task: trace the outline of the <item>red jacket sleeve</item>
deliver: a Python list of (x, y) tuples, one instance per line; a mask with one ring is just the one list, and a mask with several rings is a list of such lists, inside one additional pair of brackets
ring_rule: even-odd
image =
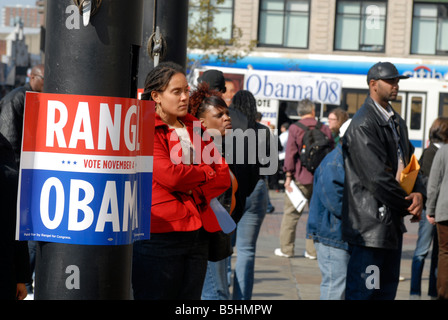
[(193, 190), (193, 195), (197, 204), (204, 203), (209, 203), (211, 199), (219, 196), (227, 190), (231, 185), (231, 180), (229, 168), (223, 157), (221, 164), (214, 164), (213, 167), (216, 175), (214, 179), (211, 179), (203, 185), (199, 186)]
[(216, 178), (216, 171), (210, 166), (205, 164), (193, 165), (181, 164), (183, 163), (175, 164), (170, 157), (170, 151), (168, 141), (163, 131), (164, 130), (156, 130), (154, 138), (154, 151), (153, 156), (154, 160), (153, 179), (159, 184), (165, 188), (170, 192), (175, 192), (175, 191), (187, 193), (201, 185)]

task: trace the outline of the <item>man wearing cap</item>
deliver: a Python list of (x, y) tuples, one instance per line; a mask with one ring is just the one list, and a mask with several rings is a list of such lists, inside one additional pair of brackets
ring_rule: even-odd
[(402, 237), (406, 230), (403, 220), (406, 215), (412, 215), (411, 221), (419, 221), (426, 192), (419, 175), (412, 192), (408, 195), (399, 184), (400, 173), (409, 162), (414, 151), (413, 147), (409, 140), (405, 121), (394, 111), (389, 102), (396, 99), (399, 88), (399, 80), (408, 78), (400, 75), (395, 66), (388, 62), (379, 62), (370, 68), (367, 77), (370, 94), (355, 115), (343, 138), (343, 152), (346, 175), (344, 189), (342, 233), (343, 239), (349, 243), (350, 258), (348, 264), (346, 286), (346, 299), (366, 300), (375, 299), (394, 299), (398, 285), (401, 259)]
[(206, 71), (198, 78), (198, 82), (200, 83), (204, 82), (209, 84), (210, 89), (220, 91), (218, 92), (224, 93), (226, 92), (225, 79), (223, 74), (220, 70), (211, 69)]

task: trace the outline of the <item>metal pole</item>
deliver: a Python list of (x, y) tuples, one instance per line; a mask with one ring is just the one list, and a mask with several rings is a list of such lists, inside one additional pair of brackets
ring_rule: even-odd
[(166, 41), (167, 47), (166, 53), (164, 61), (173, 61), (186, 68), (187, 46), (188, 18), (188, 0), (155, 0), (158, 1), (156, 17), (156, 26), (159, 26), (162, 35)]
[[(47, 0), (45, 62), (45, 78), (44, 93), (53, 93), (108, 96), (135, 98), (137, 90), (138, 58), (142, 39), (142, 26), (143, 0), (124, 0), (102, 1), (96, 13), (91, 16), (87, 26), (84, 26), (83, 19), (73, 8), (74, 2), (70, 0)], [(35, 300), (72, 299), (80, 300), (89, 299), (130, 299), (131, 281), (132, 245), (110, 246), (65, 244), (45, 242), (39, 242), (37, 247), (35, 287)], [(79, 286), (69, 286), (71, 276), (79, 276)]]
[[(143, 45), (140, 57), (139, 82), (139, 88), (143, 88), (146, 75), (155, 65), (155, 60), (159, 62), (166, 61), (172, 61), (186, 68), (187, 60), (187, 45), (188, 23), (188, 0), (145, 0), (144, 7), (144, 16)], [(147, 42), (155, 38), (156, 28), (158, 27), (163, 40), (161, 46), (156, 47), (163, 53), (158, 58), (154, 59), (154, 53), (148, 53)], [(157, 46), (153, 43), (149, 46), (155, 47)]]
[(153, 61), (148, 52), (148, 47), (147, 45), (153, 33), (154, 7), (155, 0), (145, 0), (143, 6), (143, 32), (142, 47), (140, 48), (139, 63), (139, 67), (138, 88), (143, 90), (146, 76), (151, 69), (153, 69), (154, 65)]

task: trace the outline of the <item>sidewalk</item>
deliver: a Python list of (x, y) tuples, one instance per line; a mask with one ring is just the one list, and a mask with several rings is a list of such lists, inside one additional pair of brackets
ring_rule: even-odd
[[(283, 210), (283, 201), (284, 193), (280, 193), (270, 190), (270, 198), (275, 210), (273, 214), (266, 214), (257, 243), (257, 251), (255, 265), (255, 280), (252, 300), (319, 300), (321, 276), (317, 261), (304, 258), (306, 225), (308, 214), (307, 208), (298, 222), (296, 238), (296, 256), (292, 258), (283, 258), (274, 255), (274, 250), (279, 247), (279, 233)], [(396, 300), (409, 300), (410, 279), (412, 258), (417, 238), (418, 224), (410, 223), (406, 218), (406, 225), (408, 232), (404, 234), (401, 270), (401, 274), (405, 279), (399, 283)], [(424, 267), (422, 285), (422, 300), (430, 300), (427, 295), (430, 259), (429, 253)]]

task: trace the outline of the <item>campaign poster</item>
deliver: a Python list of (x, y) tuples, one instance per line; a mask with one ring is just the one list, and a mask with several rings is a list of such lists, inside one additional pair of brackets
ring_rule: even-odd
[(251, 70), (247, 72), (245, 79), (245, 88), (254, 94), (254, 96), (260, 99), (271, 99), (293, 101), (299, 101), (306, 99), (319, 103), (339, 105), (342, 89), (342, 81), (337, 78), (332, 78), (311, 74), (305, 74), (297, 72), (279, 72), (269, 71)]
[(154, 110), (153, 102), (125, 98), (39, 93), (27, 92), (24, 113), (24, 126), (20, 167), (16, 239), (86, 245), (121, 245), (130, 244), (137, 240), (149, 239), (153, 162)]
[(272, 99), (256, 98), (257, 111), (261, 113), (262, 116), (261, 123), (271, 128), (272, 129), (279, 129), (278, 121), (279, 107), (279, 101), (274, 99)]

